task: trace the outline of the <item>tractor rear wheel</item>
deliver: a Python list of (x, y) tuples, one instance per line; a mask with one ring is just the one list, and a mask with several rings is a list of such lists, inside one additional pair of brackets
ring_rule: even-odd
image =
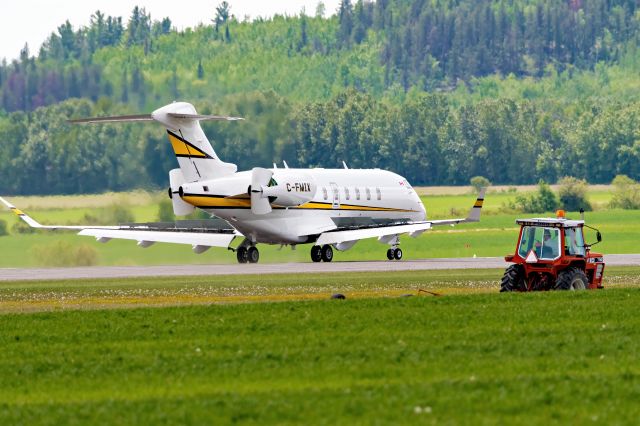
[(577, 267), (572, 267), (574, 268), (569, 268), (559, 273), (554, 287), (555, 290), (582, 290), (586, 289), (588, 281), (585, 273), (582, 269)]
[(525, 274), (523, 266), (519, 264), (513, 264), (508, 267), (505, 272), (501, 281), (501, 287), (500, 292), (523, 291), (527, 291), (527, 288), (525, 278)]

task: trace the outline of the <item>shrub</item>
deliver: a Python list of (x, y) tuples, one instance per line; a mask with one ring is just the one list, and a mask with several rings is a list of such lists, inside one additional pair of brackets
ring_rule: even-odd
[(474, 188), (476, 192), (479, 192), (481, 188), (486, 188), (490, 186), (491, 182), (486, 178), (482, 176), (475, 176), (470, 179), (470, 185)]
[(528, 195), (517, 195), (515, 201), (512, 206), (514, 209), (526, 213), (540, 213), (557, 210), (559, 203), (557, 196), (553, 192), (548, 184), (543, 181), (540, 181), (538, 191), (535, 193)]
[(560, 187), (559, 190), (559, 197), (562, 208), (568, 211), (578, 211), (582, 208), (586, 211), (592, 210), (592, 206), (587, 199), (587, 192), (588, 188), (587, 183), (585, 180), (578, 179), (574, 177), (563, 177), (559, 182)]
[(114, 224), (127, 223), (134, 222), (135, 220), (134, 216), (130, 208), (120, 204), (114, 204), (105, 210), (104, 214), (111, 219), (112, 219)]
[(632, 179), (625, 175), (617, 175), (612, 182), (613, 187), (614, 187), (612, 199), (609, 206), (613, 208), (630, 209), (640, 209), (640, 184)]
[(171, 200), (166, 199), (161, 201), (158, 205), (158, 220), (161, 222), (175, 222), (175, 216), (173, 210), (173, 204)]
[(11, 228), (11, 232), (14, 234), (31, 234), (36, 232), (36, 229), (31, 227), (23, 221), (19, 219)]
[(135, 221), (135, 218), (130, 208), (124, 205), (118, 204), (114, 204), (110, 206), (102, 209), (97, 209), (92, 213), (86, 213), (80, 221), (79, 223), (72, 222), (69, 224), (92, 225), (116, 225), (124, 223), (131, 223)]
[(38, 265), (52, 267), (90, 266), (98, 264), (98, 253), (96, 249), (90, 245), (84, 244), (77, 246), (65, 241), (57, 241), (56, 243), (37, 245), (32, 248), (32, 254), (35, 258)]
[(4, 236), (8, 235), (7, 224), (7, 222), (5, 221), (0, 219), (0, 236)]

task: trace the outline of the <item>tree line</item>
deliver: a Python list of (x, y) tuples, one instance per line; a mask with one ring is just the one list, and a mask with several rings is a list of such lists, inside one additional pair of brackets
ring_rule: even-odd
[[(292, 103), (273, 92), (253, 92), (227, 98), (220, 104), (200, 103), (196, 106), (203, 114), (219, 111), (246, 116), (247, 121), (231, 123), (206, 123), (205, 130), (219, 156), (245, 170), (257, 166), (268, 167), (285, 159), (291, 167), (340, 167), (343, 160), (352, 168), (381, 168), (395, 171), (418, 185), (468, 184), (471, 176), (484, 176), (495, 184), (531, 184), (542, 180), (552, 183), (565, 176), (574, 176), (592, 183), (609, 183), (618, 174), (640, 181), (640, 102), (604, 106), (597, 103), (585, 107), (577, 121), (536, 102), (524, 100), (494, 99), (461, 106), (452, 105), (445, 94), (429, 94), (417, 91), (400, 102), (382, 99), (349, 88), (327, 101), (303, 104)], [(68, 125), (67, 118), (112, 114), (118, 106), (84, 100), (68, 100), (30, 113), (14, 112), (0, 119), (0, 194), (63, 194), (164, 187), (168, 184), (168, 171), (178, 166), (165, 133), (156, 125)]]
[[(557, 72), (593, 69), (599, 63), (613, 64), (638, 45), (637, 0), (376, 0), (342, 0), (335, 15), (324, 19), (321, 4), (315, 16), (280, 16), (248, 22), (236, 19), (227, 1), (220, 3), (202, 26), (182, 31), (175, 30), (169, 18), (154, 20), (144, 8), (135, 7), (127, 19), (94, 12), (88, 26), (75, 29), (68, 20), (59, 26), (35, 53), (26, 45), (16, 60), (0, 63), (0, 109), (7, 111), (27, 111), (70, 98), (83, 97), (96, 100), (102, 97), (142, 108), (180, 97), (199, 99), (206, 93), (222, 96), (244, 90), (275, 89), (280, 95), (307, 101), (325, 100), (346, 87), (353, 87), (379, 96), (399, 86), (406, 91), (414, 87), (424, 90), (448, 90), (479, 77), (491, 75), (543, 76), (551, 65)], [(293, 85), (286, 82), (307, 76), (306, 81)]]
[(239, 115), (248, 119), (241, 123), (204, 123), (219, 156), (246, 169), (283, 160), (296, 167), (339, 167), (344, 159), (351, 167), (377, 167), (397, 171), (416, 185), (467, 184), (472, 176), (484, 176), (497, 184), (528, 184), (574, 176), (595, 183), (608, 183), (619, 173), (640, 180), (639, 104), (634, 96), (640, 84), (637, 42), (638, 9), (635, 1), (609, 0), (378, 0), (374, 2), (343, 0), (335, 15), (324, 19), (321, 4), (316, 14), (238, 21), (225, 1), (213, 9), (210, 22), (178, 33), (169, 19), (155, 20), (143, 9), (135, 7), (126, 21), (96, 11), (89, 26), (76, 29), (68, 22), (60, 26), (34, 56), (26, 47), (19, 58), (0, 67), (0, 194), (78, 193), (166, 186), (168, 170), (177, 166), (163, 131), (151, 125), (69, 126), (68, 118), (148, 112), (175, 99), (193, 102), (201, 113)]
[(384, 34), (381, 55), (387, 84), (400, 82), (406, 90), (414, 85), (427, 89), (456, 85), (459, 79), (468, 81), (473, 77), (495, 74), (540, 77), (551, 63), (561, 72), (568, 68), (591, 69), (599, 62), (616, 61), (626, 50), (630, 42), (637, 43), (640, 23), (636, 15), (638, 4), (636, 0), (501, 0), (443, 1), (415, 0), (405, 1), (379, 0), (374, 2), (342, 0), (338, 13), (339, 21), (338, 40), (341, 46), (346, 47), (366, 41), (368, 31)]

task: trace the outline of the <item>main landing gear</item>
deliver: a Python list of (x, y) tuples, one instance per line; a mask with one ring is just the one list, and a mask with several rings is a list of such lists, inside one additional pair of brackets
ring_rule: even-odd
[(333, 258), (333, 248), (329, 245), (321, 246), (313, 246), (311, 249), (311, 258), (313, 262), (318, 262), (322, 261), (327, 262), (331, 262)]
[(388, 260), (401, 260), (403, 256), (403, 252), (402, 251), (399, 247), (394, 247), (396, 248), (389, 248), (387, 251), (387, 256)]
[(259, 259), (259, 252), (256, 246), (252, 246), (246, 247), (241, 245), (236, 251), (238, 263), (244, 264), (245, 263), (258, 263)]

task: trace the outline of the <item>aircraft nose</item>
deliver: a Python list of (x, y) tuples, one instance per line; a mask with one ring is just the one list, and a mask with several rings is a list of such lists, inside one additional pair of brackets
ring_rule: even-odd
[(422, 213), (423, 219), (421, 220), (426, 220), (427, 216), (426, 208), (420, 199), (418, 199), (418, 208)]

